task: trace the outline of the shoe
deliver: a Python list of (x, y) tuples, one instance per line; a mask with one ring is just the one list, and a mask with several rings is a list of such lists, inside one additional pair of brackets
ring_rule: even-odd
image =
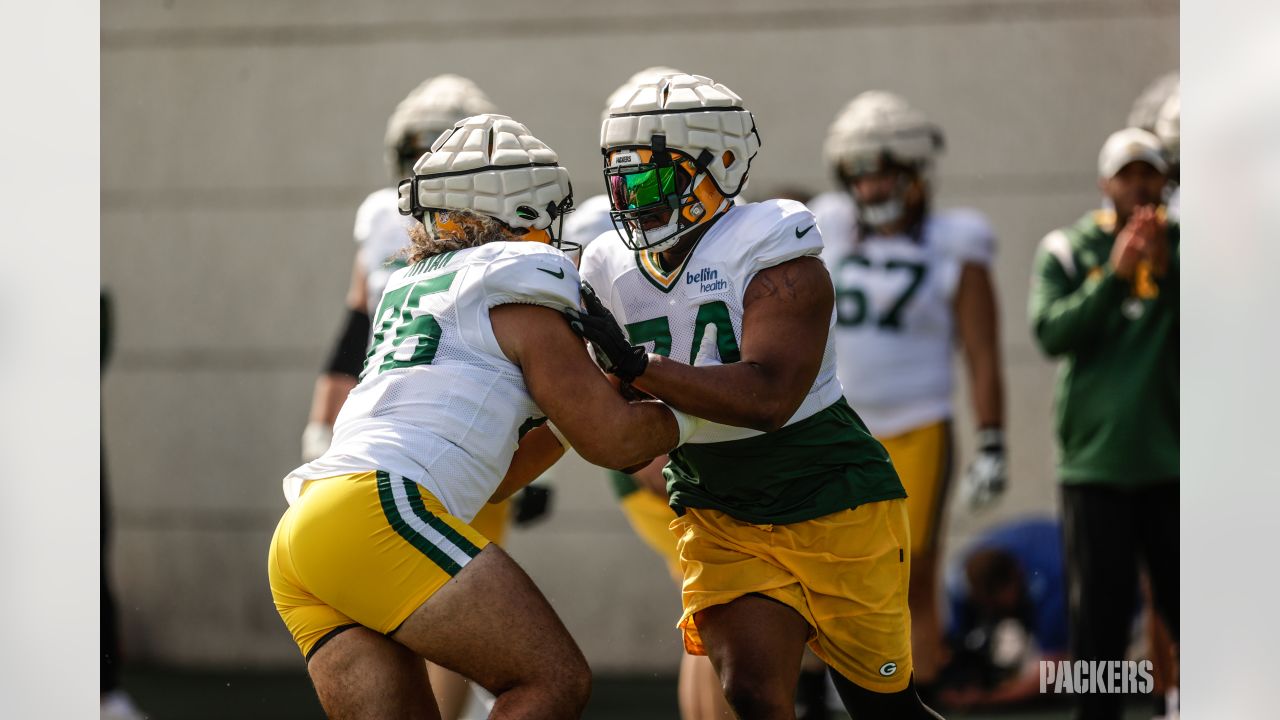
[(117, 689), (102, 696), (101, 703), (101, 720), (147, 720), (148, 716), (137, 707), (126, 691)]

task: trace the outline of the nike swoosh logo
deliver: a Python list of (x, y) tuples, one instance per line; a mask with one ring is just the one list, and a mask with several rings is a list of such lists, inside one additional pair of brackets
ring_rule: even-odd
[(539, 267), (538, 270), (553, 276), (558, 279), (562, 279), (566, 276), (563, 268), (560, 268), (557, 272), (553, 272), (544, 268)]
[(814, 225), (810, 225), (802, 231), (798, 228), (795, 229), (795, 235), (797, 238), (801, 238), (811, 230), (813, 229)]

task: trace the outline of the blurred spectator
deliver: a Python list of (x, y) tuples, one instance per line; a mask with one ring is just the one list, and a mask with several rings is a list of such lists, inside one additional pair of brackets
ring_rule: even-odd
[[(1179, 234), (1176, 222), (1167, 222), (1159, 205), (1167, 182), (1168, 163), (1158, 138), (1143, 129), (1129, 128), (1110, 135), (1099, 156), (1099, 186), (1115, 210), (1090, 212), (1074, 225), (1051, 233), (1043, 239), (1035, 261), (1029, 312), (1035, 340), (1048, 355), (1063, 360), (1056, 391), (1056, 429), (1060, 453), (1057, 470), (1062, 488), (1069, 597), (1071, 652), (1075, 660), (1123, 660), (1141, 563), (1150, 578), (1154, 605), (1177, 643), (1179, 610)], [(1078, 694), (1078, 719), (1103, 720), (1121, 717), (1122, 696), (1103, 694)]]
[(1177, 93), (1180, 85), (1180, 73), (1176, 70), (1160, 76), (1147, 85), (1135, 100), (1128, 115), (1126, 126), (1140, 128), (1151, 132), (1155, 131), (1158, 119), (1162, 108), (1169, 98)]
[(838, 374), (848, 401), (887, 450), (907, 492), (911, 532), (910, 606), (912, 619), (912, 648), (916, 683), (926, 700), (941, 664), (943, 652), (938, 604), (937, 576), (954, 453), (952, 418), (953, 359), (958, 348), (965, 359), (973, 411), (976, 457), (963, 476), (959, 494), (965, 507), (976, 510), (995, 502), (1004, 490), (1006, 478), (1003, 426), (1003, 379), (999, 352), (997, 303), (992, 276), (995, 252), (994, 234), (984, 215), (970, 209), (938, 209), (933, 206), (932, 172), (944, 145), (940, 129), (898, 95), (870, 90), (851, 100), (830, 127), (823, 153), (841, 189), (821, 195), (810, 204), (824, 239), (823, 258), (835, 284), (837, 319), (833, 331)]
[(1065, 660), (1068, 647), (1067, 602), (1060, 523), (1047, 518), (1029, 518), (996, 525), (970, 544), (949, 566), (946, 575), (946, 599), (949, 610), (946, 637), (952, 659), (943, 672), (940, 699), (954, 707), (992, 706), (1026, 701), (1039, 696), (1039, 660)]
[[(131, 697), (120, 685), (121, 656), (118, 614), (111, 588), (108, 555), (111, 513), (109, 507), (105, 450), (105, 439), (100, 444), (100, 511), (101, 515), (100, 544), (100, 583), (101, 587), (100, 606), (100, 695), (102, 720), (140, 720), (146, 717), (134, 704)], [(104, 372), (112, 349), (113, 333), (113, 315), (111, 298), (104, 288), (100, 295), (100, 368)]]

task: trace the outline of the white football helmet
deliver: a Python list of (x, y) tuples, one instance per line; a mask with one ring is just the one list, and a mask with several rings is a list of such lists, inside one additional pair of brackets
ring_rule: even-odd
[(654, 66), (640, 70), (634, 74), (611, 94), (606, 101), (604, 110), (602, 114), (602, 122), (608, 118), (610, 109), (617, 103), (623, 102), (634, 93), (634, 87), (642, 84), (655, 82), (660, 78), (670, 75), (682, 75), (682, 71), (666, 66)]
[(433, 141), (443, 132), (453, 127), (456, 122), (465, 117), (495, 112), (496, 108), (483, 91), (467, 78), (452, 74), (443, 74), (428, 79), (415, 88), (397, 107), (389, 119), (385, 136), (386, 160), (393, 177), (398, 181), (409, 175), (413, 163), (430, 148)]
[(1180, 91), (1175, 89), (1162, 106), (1155, 122), (1155, 133), (1162, 143), (1171, 165), (1178, 165), (1180, 157)]
[(1170, 96), (1177, 92), (1180, 80), (1179, 72), (1175, 70), (1157, 78), (1147, 85), (1139, 96), (1135, 99), (1127, 119), (1126, 127), (1137, 127), (1149, 131), (1154, 131), (1161, 108)]
[[(841, 188), (848, 190), (853, 178), (866, 173), (878, 171), (888, 165), (903, 167), (925, 181), (930, 179), (936, 158), (944, 150), (944, 139), (940, 128), (928, 120), (923, 113), (909, 105), (904, 98), (889, 92), (874, 90), (860, 93), (840, 111), (828, 131), (823, 153), (828, 165), (833, 169)], [(859, 220), (873, 226), (889, 224), (901, 217), (905, 209), (904, 195), (909, 178), (904, 176), (900, 187), (889, 200), (873, 205), (857, 203)]]
[(400, 211), (434, 227), (448, 226), (450, 211), (465, 210), (493, 218), (512, 231), (523, 231), (523, 239), (545, 242), (562, 249), (568, 249), (559, 237), (564, 215), (572, 210), (572, 190), (568, 171), (558, 165), (558, 154), (532, 134), (526, 126), (504, 115), (485, 114), (462, 119), (438, 138), (413, 167), (413, 176), (398, 185)]
[(605, 159), (605, 179), (613, 209), (611, 215), (629, 248), (659, 252), (673, 246), (700, 225), (712, 222), (728, 209), (745, 184), (750, 165), (761, 144), (752, 114), (746, 110), (740, 97), (725, 86), (703, 76), (676, 73), (626, 85), (613, 94), (601, 131), (601, 146)]

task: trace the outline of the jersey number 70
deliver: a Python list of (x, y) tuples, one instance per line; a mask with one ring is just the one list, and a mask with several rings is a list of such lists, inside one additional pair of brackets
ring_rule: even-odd
[[(726, 364), (740, 361), (740, 350), (735, 338), (728, 307), (724, 302), (716, 300), (705, 303), (698, 308), (695, 320), (693, 337), (688, 364), (694, 365), (708, 325), (716, 326), (716, 343), (721, 362)], [(625, 327), (631, 343), (639, 345), (649, 341), (654, 342), (654, 354), (669, 358), (672, 340), (668, 316), (660, 316), (649, 320), (632, 323), (628, 323)]]

